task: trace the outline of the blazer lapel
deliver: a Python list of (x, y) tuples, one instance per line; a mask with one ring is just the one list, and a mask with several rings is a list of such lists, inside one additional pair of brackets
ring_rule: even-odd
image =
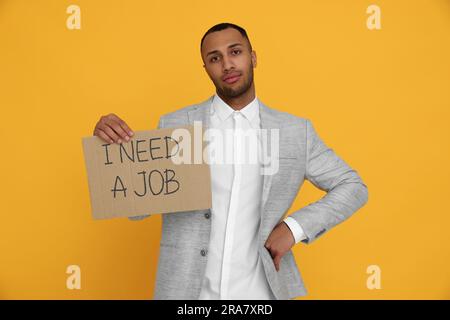
[(195, 106), (192, 110), (188, 111), (188, 120), (190, 125), (194, 125), (194, 121), (201, 121), (203, 127), (208, 128), (210, 125), (210, 109), (213, 99), (214, 96), (211, 96), (211, 97), (199, 104)]
[[(262, 145), (263, 155), (271, 155), (271, 136), (270, 129), (280, 129), (280, 124), (277, 117), (275, 112), (259, 100), (261, 126), (261, 129), (267, 130), (267, 136), (266, 143)], [(265, 205), (268, 199), (271, 186), (272, 182), (273, 175), (263, 175), (263, 190), (261, 204), (262, 212), (263, 216)]]

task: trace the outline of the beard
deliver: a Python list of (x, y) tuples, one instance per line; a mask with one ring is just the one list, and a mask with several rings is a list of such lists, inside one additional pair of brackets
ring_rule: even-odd
[(243, 94), (248, 91), (251, 86), (253, 82), (253, 67), (251, 64), (247, 72), (248, 76), (248, 77), (243, 79), (244, 83), (240, 86), (234, 89), (229, 87), (222, 86), (214, 81), (215, 85), (218, 94), (226, 98), (234, 98), (239, 96)]

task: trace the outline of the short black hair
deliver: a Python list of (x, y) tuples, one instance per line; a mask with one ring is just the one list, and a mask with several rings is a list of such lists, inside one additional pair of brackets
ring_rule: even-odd
[(215, 32), (224, 30), (230, 28), (232, 28), (240, 32), (240, 33), (243, 37), (247, 39), (248, 43), (249, 43), (250, 51), (252, 51), (252, 46), (250, 42), (249, 38), (245, 29), (235, 24), (231, 23), (219, 23), (210, 28), (203, 36), (201, 40), (200, 47), (201, 50), (205, 37), (209, 34)]

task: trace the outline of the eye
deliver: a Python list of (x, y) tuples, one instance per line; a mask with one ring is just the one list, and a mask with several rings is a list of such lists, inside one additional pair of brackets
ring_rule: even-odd
[(232, 53), (237, 55), (238, 54), (242, 53), (241, 52), (241, 50), (237, 49), (235, 50), (233, 50)]
[(216, 62), (217, 61), (219, 57), (217, 56), (213, 56), (210, 60), (210, 62)]

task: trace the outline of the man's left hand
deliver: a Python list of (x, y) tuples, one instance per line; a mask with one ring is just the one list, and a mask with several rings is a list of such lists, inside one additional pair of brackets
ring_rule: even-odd
[(273, 259), (276, 270), (279, 271), (280, 267), (280, 262), (285, 253), (289, 251), (295, 244), (295, 239), (291, 231), (285, 222), (281, 222), (273, 229), (266, 242), (265, 246), (269, 251)]

